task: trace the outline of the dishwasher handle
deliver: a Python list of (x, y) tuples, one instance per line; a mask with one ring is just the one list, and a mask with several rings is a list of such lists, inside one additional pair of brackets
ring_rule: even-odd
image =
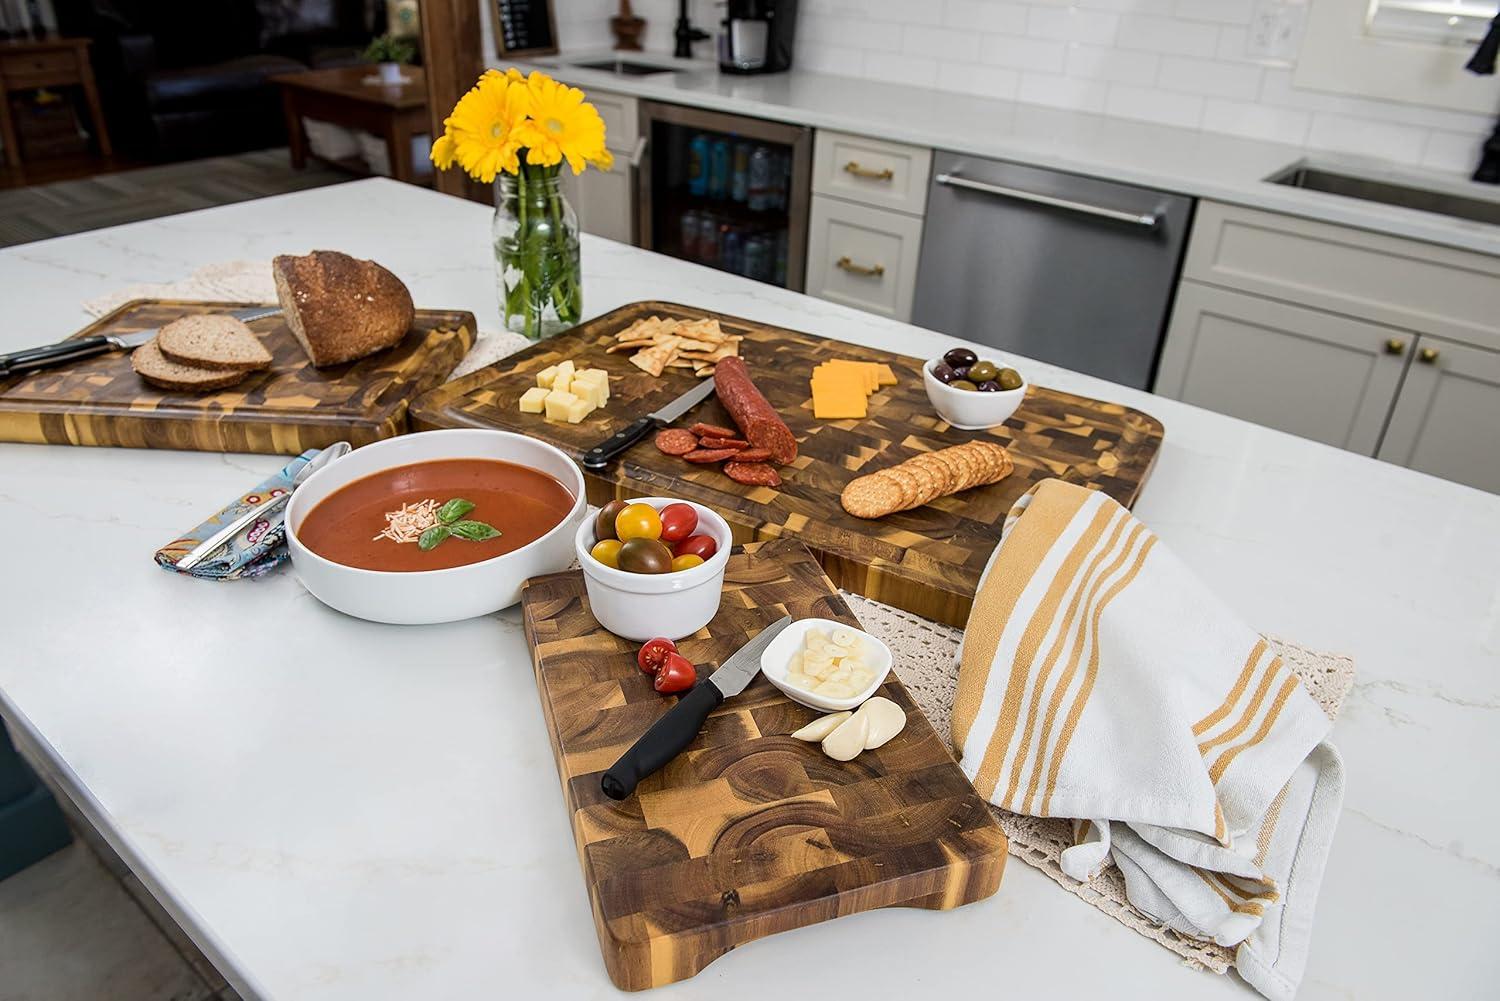
[(1119, 210), (1030, 191), (968, 179), (956, 173), (939, 173), (934, 178), (935, 182), (942, 185), (966, 189), (992, 195), (1051, 207), (1139, 226), (1152, 230), (1156, 229), (1160, 222), (1160, 216), (1154, 212), (1142, 214)]

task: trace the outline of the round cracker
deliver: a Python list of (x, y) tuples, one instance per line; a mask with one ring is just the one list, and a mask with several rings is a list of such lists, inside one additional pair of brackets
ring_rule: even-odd
[(886, 469), (876, 475), (883, 475), (896, 484), (901, 493), (901, 497), (899, 510), (905, 510), (913, 506), (917, 498), (920, 488), (918, 481), (912, 474), (897, 465)]
[(846, 485), (841, 494), (841, 504), (847, 512), (859, 518), (872, 519), (881, 518), (897, 510), (900, 497), (899, 490), (893, 482), (876, 474), (857, 477)]
[(914, 461), (909, 460), (900, 466), (918, 482), (918, 493), (913, 505), (915, 507), (924, 505), (936, 498), (939, 494), (937, 477), (925, 466)]
[(956, 479), (953, 472), (949, 466), (932, 453), (922, 453), (908, 461), (929, 470), (937, 485), (937, 492), (932, 499), (952, 493)]

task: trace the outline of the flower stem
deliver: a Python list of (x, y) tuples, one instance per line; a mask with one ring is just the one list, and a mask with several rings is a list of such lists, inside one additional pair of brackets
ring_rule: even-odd
[(531, 299), (530, 276), (534, 263), (531, 259), (529, 250), (530, 236), (527, 213), (526, 169), (524, 163), (517, 169), (517, 205), (519, 226), (517, 234), (519, 255), (522, 260), (521, 272), (524, 336), (529, 340), (535, 339), (533, 328), (535, 322)]

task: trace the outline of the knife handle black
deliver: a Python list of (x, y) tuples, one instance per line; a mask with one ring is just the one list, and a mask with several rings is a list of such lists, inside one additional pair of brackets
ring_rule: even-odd
[(603, 470), (615, 458), (644, 437), (658, 425), (654, 418), (648, 416), (639, 419), (615, 434), (605, 441), (586, 451), (583, 455), (581, 463), (585, 469), (596, 471)]
[(114, 346), (104, 335), (94, 335), (88, 337), (72, 339), (40, 347), (21, 350), (0, 356), (0, 377), (48, 367), (73, 361), (114, 350)]
[(706, 680), (699, 683), (649, 728), (601, 777), (601, 788), (605, 794), (615, 800), (623, 799), (633, 792), (640, 781), (662, 768), (672, 760), (696, 738), (710, 713), (724, 701), (724, 696), (716, 686)]

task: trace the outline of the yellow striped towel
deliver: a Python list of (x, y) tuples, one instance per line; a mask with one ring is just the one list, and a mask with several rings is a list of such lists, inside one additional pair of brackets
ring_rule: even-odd
[(1325, 739), (1332, 725), (1297, 677), (1138, 520), (1107, 496), (1056, 479), (1043, 481), (1015, 503), (980, 585), (962, 646), (952, 734), (964, 769), (984, 797), (1013, 813), (1074, 819), (1076, 845), (1063, 853), (1062, 869), (1076, 879), (1089, 879), (1112, 860), (1122, 870), (1132, 905), (1184, 934), (1237, 947), (1236, 968), (1262, 995), (1291, 999), (1305, 966), (1313, 908), (1342, 795), (1342, 762)]

